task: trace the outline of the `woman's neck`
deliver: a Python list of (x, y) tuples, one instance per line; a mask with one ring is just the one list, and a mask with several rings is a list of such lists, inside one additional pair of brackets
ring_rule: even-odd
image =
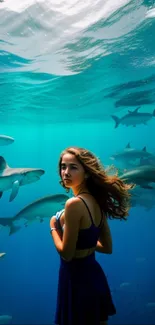
[(77, 196), (83, 193), (90, 193), (87, 187), (84, 187), (80, 188), (76, 189), (78, 188), (74, 189), (73, 188), (73, 192), (74, 196)]

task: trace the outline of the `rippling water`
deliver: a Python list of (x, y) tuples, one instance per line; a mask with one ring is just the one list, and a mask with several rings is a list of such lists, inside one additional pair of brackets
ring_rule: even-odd
[[(45, 170), (45, 176), (36, 183), (22, 186), (13, 202), (9, 202), (10, 191), (0, 194), (0, 217), (12, 217), (27, 204), (43, 196), (62, 192), (56, 171), (59, 154), (67, 146), (75, 145), (88, 148), (99, 156), (104, 165), (108, 166), (113, 162), (110, 157), (117, 151), (122, 151), (126, 146), (140, 150), (155, 154), (154, 137), (155, 119), (153, 115), (147, 125), (132, 126), (120, 125), (117, 129), (111, 115), (122, 116), (140, 106), (140, 112), (153, 112), (155, 108), (155, 5), (153, 0), (52, 0), (0, 0), (0, 135), (5, 134), (13, 137), (15, 141), (13, 145), (0, 147), (0, 155), (4, 157), (9, 167), (38, 167)], [(110, 324), (155, 324), (155, 300), (154, 283), (155, 263), (154, 252), (155, 240), (154, 231), (155, 227), (154, 208), (155, 202), (154, 195), (155, 191), (144, 189), (133, 201), (128, 223), (110, 221), (114, 246), (114, 253), (112, 257), (99, 255), (98, 258), (106, 273), (117, 309), (117, 315), (112, 319)], [(52, 324), (56, 301), (58, 266), (58, 255), (49, 235), (49, 221), (40, 223), (35, 220), (32, 226), (24, 227), (13, 236), (8, 237), (8, 229), (0, 229), (0, 253), (6, 252), (6, 256), (0, 265), (0, 313), (12, 315), (14, 324)], [(124, 157), (124, 168), (129, 168), (130, 162)]]
[(81, 1), (53, 1), (1, 0), (0, 5), (0, 90), (1, 102), (0, 107), (1, 123), (55, 123), (59, 122), (64, 123), (81, 121), (88, 122), (108, 121), (112, 113), (124, 114), (127, 108), (142, 105), (141, 110), (152, 112), (152, 105), (155, 101), (155, 61), (154, 57), (155, 49), (154, 35), (155, 31), (155, 8), (152, 1), (142, 0), (137, 1), (121, 0), (93, 1), (89, 0)]

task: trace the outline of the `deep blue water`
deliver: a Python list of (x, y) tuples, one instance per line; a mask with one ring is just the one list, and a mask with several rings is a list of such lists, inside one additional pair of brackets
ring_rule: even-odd
[[(10, 190), (3, 193), (0, 202), (0, 217), (11, 217), (26, 205), (39, 198), (49, 194), (66, 193), (60, 185), (57, 166), (60, 153), (65, 147), (74, 145), (90, 149), (99, 157), (106, 167), (113, 163), (119, 168), (119, 162), (109, 159), (116, 152), (123, 151), (129, 141), (132, 148), (142, 149), (145, 145), (148, 151), (155, 155), (155, 117), (151, 116), (147, 124), (132, 126), (120, 125), (116, 128), (111, 115), (121, 117), (140, 106), (139, 112), (152, 113), (155, 108), (155, 9), (153, 1), (146, 0), (134, 1), (125, 0), (89, 1), (72, 1), (66, 0), (55, 4), (55, 1), (14, 1), (5, 0), (0, 2), (0, 135), (10, 135), (16, 140), (8, 146), (0, 146), (0, 155), (4, 157), (10, 167), (35, 167), (44, 169), (45, 173), (38, 182), (20, 187), (18, 195), (9, 203)], [(128, 221), (109, 220), (113, 241), (113, 254), (108, 256), (96, 253), (96, 258), (101, 264), (107, 276), (117, 311), (116, 315), (110, 319), (109, 324), (151, 324), (155, 324), (155, 256), (154, 252), (155, 242), (155, 190), (143, 190), (144, 199), (131, 208)], [(42, 223), (35, 221), (9, 237), (7, 226), (0, 228), (0, 252), (7, 253), (0, 261), (0, 315), (12, 315), (12, 324), (52, 324), (55, 310), (59, 262), (59, 258), (49, 233), (49, 218)]]

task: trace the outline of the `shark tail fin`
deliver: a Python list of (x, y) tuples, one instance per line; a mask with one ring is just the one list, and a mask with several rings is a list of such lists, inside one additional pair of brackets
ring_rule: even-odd
[(110, 116), (114, 119), (115, 123), (115, 128), (117, 128), (120, 123), (120, 118), (116, 117), (118, 116), (112, 115)]
[(152, 115), (153, 115), (154, 118), (155, 116), (155, 108)]
[(19, 226), (15, 225), (13, 221), (15, 219), (11, 217), (0, 217), (0, 228), (3, 227), (8, 227), (9, 229), (9, 236), (16, 232), (20, 229), (21, 229), (21, 226)]

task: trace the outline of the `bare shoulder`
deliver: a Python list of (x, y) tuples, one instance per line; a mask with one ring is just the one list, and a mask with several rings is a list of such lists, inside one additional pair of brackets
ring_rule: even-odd
[(68, 208), (79, 207), (77, 208), (81, 207), (81, 200), (77, 197), (74, 197), (70, 198), (66, 201), (65, 208)]
[(75, 215), (81, 217), (81, 212), (82, 214), (83, 207), (81, 203), (81, 200), (77, 197), (71, 197), (73, 198), (69, 198), (66, 202), (65, 207), (65, 216), (70, 215), (68, 214), (72, 215), (74, 212), (74, 217)]

